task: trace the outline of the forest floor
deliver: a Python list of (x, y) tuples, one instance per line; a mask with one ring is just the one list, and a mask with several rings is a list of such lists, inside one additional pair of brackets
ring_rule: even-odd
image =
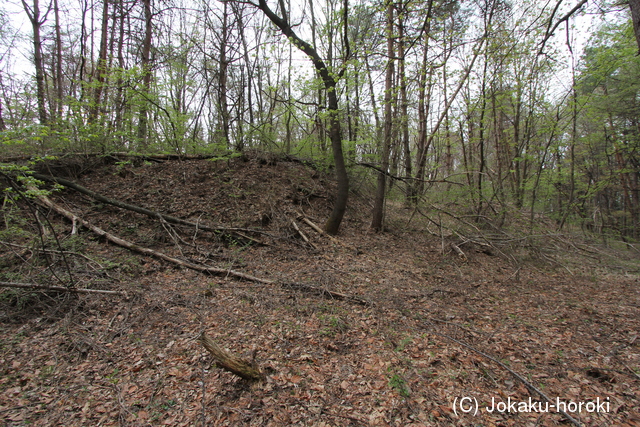
[[(513, 233), (491, 241), (479, 227), (474, 242), (466, 241), (431, 220), (446, 216), (435, 205), (417, 212), (389, 203), (386, 232), (374, 234), (368, 231), (370, 208), (362, 182), (355, 180), (348, 212), (336, 240), (319, 234), (298, 218), (302, 214), (320, 226), (330, 212), (334, 187), (331, 177), (297, 161), (252, 156), (248, 159), (172, 161), (97, 165), (86, 170), (53, 170), (104, 196), (204, 224), (245, 229), (214, 233), (165, 223), (94, 200), (69, 189), (54, 193), (50, 199), (91, 223), (132, 242), (199, 265), (209, 265), (271, 280), (270, 284), (195, 271), (113, 245), (85, 229), (72, 236), (70, 223), (50, 210), (46, 216), (55, 229), (64, 257), (49, 234), (46, 252), (30, 245), (24, 230), (34, 233), (35, 220), (25, 221), (26, 204), (5, 209), (0, 239), (0, 281), (52, 284), (51, 272), (64, 279), (70, 273), (79, 288), (126, 291), (127, 296), (4, 289), (0, 295), (0, 424), (7, 426), (241, 426), (550, 426), (555, 425), (640, 426), (640, 256), (633, 247), (617, 249), (583, 236), (547, 232), (534, 237)], [(267, 377), (263, 382), (250, 383), (218, 367), (197, 338), (203, 332), (237, 356), (253, 361)], [(292, 220), (310, 241), (305, 243)]]

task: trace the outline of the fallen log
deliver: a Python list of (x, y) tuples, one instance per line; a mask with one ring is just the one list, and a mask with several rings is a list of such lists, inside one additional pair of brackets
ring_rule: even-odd
[(90, 223), (51, 201), (47, 196), (42, 195), (38, 197), (39, 202), (70, 220), (73, 224), (77, 223), (90, 230), (97, 235), (103, 237), (110, 242), (135, 252), (154, 257), (194, 270), (206, 273), (224, 276), (229, 276), (258, 283), (269, 285), (278, 285), (284, 288), (289, 288), (302, 290), (328, 298), (348, 301), (362, 305), (370, 305), (370, 302), (358, 297), (345, 294), (309, 285), (296, 283), (279, 283), (273, 280), (261, 278), (233, 270), (196, 264), (177, 258), (155, 250), (137, 245), (108, 232)]
[(246, 361), (234, 355), (220, 347), (219, 345), (203, 332), (198, 338), (198, 339), (214, 358), (218, 366), (246, 380), (253, 381), (263, 381), (266, 377), (254, 363)]
[(260, 245), (266, 245), (264, 242), (246, 235), (247, 232), (256, 232), (264, 234), (261, 230), (256, 230), (228, 227), (213, 227), (188, 221), (183, 219), (153, 211), (142, 207), (130, 204), (117, 200), (108, 198), (86, 188), (67, 179), (35, 173), (30, 175), (39, 180), (56, 183), (75, 190), (92, 198), (98, 201), (124, 209), (139, 213), (154, 218), (159, 218), (169, 223), (177, 224), (215, 233), (227, 232), (236, 234), (241, 237)]

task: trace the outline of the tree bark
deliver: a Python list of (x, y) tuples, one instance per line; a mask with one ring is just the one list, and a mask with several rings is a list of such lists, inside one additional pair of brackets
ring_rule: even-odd
[(62, 63), (62, 42), (58, 0), (54, 0), (53, 3), (55, 19), (55, 34), (56, 40), (55, 49), (56, 63), (55, 72), (55, 80), (54, 78), (56, 97), (55, 106), (55, 110), (54, 112), (57, 119), (61, 119), (63, 100), (63, 86)]
[(252, 363), (244, 360), (234, 355), (217, 345), (218, 344), (203, 332), (198, 339), (214, 358), (218, 366), (248, 381), (263, 381), (265, 378), (264, 374)]
[(228, 94), (228, 76), (229, 62), (227, 55), (229, 33), (228, 14), (228, 2), (223, 1), (222, 24), (220, 39), (219, 66), (218, 86), (219, 124), (219, 138), (218, 143), (224, 143), (226, 148), (232, 148), (230, 137)]
[(318, 74), (322, 80), (327, 94), (329, 120), (330, 124), (329, 135), (331, 142), (338, 187), (335, 204), (332, 212), (325, 224), (324, 228), (327, 233), (334, 235), (338, 233), (347, 205), (349, 189), (349, 180), (344, 159), (342, 143), (342, 134), (339, 116), (339, 105), (336, 91), (337, 80), (327, 67), (315, 48), (298, 36), (293, 30), (287, 19), (279, 17), (270, 9), (265, 0), (260, 0), (258, 6), (263, 12), (281, 31), (289, 39), (304, 53), (310, 58)]
[[(417, 180), (413, 189), (408, 196), (411, 197), (413, 202), (417, 203), (419, 197), (424, 190), (424, 182), (426, 171), (426, 157), (429, 148), (427, 134), (427, 123), (428, 111), (430, 107), (431, 89), (432, 85), (431, 81), (431, 77), (433, 73), (433, 67), (428, 67), (428, 56), (430, 36), (431, 18), (433, 7), (433, 0), (429, 0), (426, 19), (423, 26), (424, 30), (423, 53), (418, 80), (418, 129), (417, 142), (416, 165), (416, 176)], [(429, 89), (427, 92), (427, 86), (429, 80)], [(429, 73), (429, 78), (426, 77)]]
[(96, 84), (93, 95), (94, 95), (93, 104), (90, 109), (89, 118), (90, 124), (96, 121), (99, 114), (103, 88), (106, 79), (107, 59), (108, 35), (109, 16), (108, 12), (109, 8), (109, 0), (103, 0), (103, 5), (101, 31), (100, 46), (98, 63), (94, 73), (94, 78), (97, 83)]
[[(152, 40), (152, 25), (151, 0), (142, 0), (144, 7), (145, 31), (145, 35), (142, 48), (142, 55), (141, 62), (143, 77), (143, 96), (147, 96), (150, 90), (151, 76), (151, 62), (150, 55)], [(149, 103), (147, 99), (143, 99), (139, 114), (139, 119), (137, 132), (137, 136), (140, 144), (144, 149), (148, 144), (148, 107)]]
[[(7, 129), (6, 126), (3, 116), (3, 112), (2, 101), (0, 98), (0, 131), (3, 131)], [(1, 74), (0, 72), (0, 74), (0, 85), (2, 81)]]
[(394, 60), (395, 54), (393, 32), (394, 6), (392, 2), (388, 2), (386, 20), (387, 52), (388, 60), (385, 78), (385, 93), (384, 98), (385, 106), (384, 135), (381, 147), (380, 158), (381, 168), (385, 173), (378, 173), (377, 180), (377, 187), (374, 202), (374, 206), (372, 214), (372, 220), (370, 228), (374, 231), (379, 231), (383, 230), (384, 208), (386, 185), (386, 173), (388, 173), (389, 163), (389, 155), (391, 143), (393, 126), (392, 107), (392, 99), (394, 68)]
[[(400, 120), (402, 132), (402, 140), (404, 167), (406, 176), (412, 176), (412, 164), (410, 143), (409, 122), (409, 115), (408, 110), (409, 102), (407, 94), (407, 88), (405, 40), (404, 18), (399, 15), (398, 22), (399, 43), (398, 45), (399, 67), (400, 91), (400, 97), (401, 115)], [(413, 198), (413, 183), (407, 182), (405, 187), (406, 195), (405, 204), (409, 206)]]
[(631, 10), (633, 26), (635, 35), (639, 50), (638, 51), (638, 55), (640, 55), (640, 0), (629, 0), (629, 5)]
[(36, 71), (36, 84), (38, 107), (38, 111), (39, 121), (42, 126), (48, 124), (48, 117), (46, 107), (46, 101), (45, 78), (42, 50), (42, 41), (40, 31), (42, 26), (46, 20), (47, 13), (41, 18), (40, 13), (39, 0), (33, 0), (33, 9), (28, 6), (25, 0), (21, 1), (31, 23), (33, 32), (34, 63)]

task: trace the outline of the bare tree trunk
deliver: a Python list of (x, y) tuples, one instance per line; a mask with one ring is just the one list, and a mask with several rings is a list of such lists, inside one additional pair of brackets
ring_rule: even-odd
[[(431, 76), (433, 72), (432, 68), (427, 69), (430, 34), (431, 16), (433, 8), (433, 0), (429, 0), (427, 14), (423, 26), (424, 30), (423, 53), (418, 79), (418, 129), (417, 142), (416, 165), (416, 176), (417, 180), (415, 186), (408, 195), (415, 203), (424, 190), (424, 182), (426, 171), (426, 156), (429, 148), (427, 134), (427, 120), (430, 101), (431, 89), (431, 83), (427, 92), (427, 85), (431, 80)], [(429, 74), (429, 79), (426, 75)]]
[[(315, 122), (315, 129), (322, 153), (326, 152), (325, 135), (325, 127), (323, 119), (321, 117), (321, 112), (325, 107), (325, 100), (322, 88), (318, 88), (317, 93), (317, 103), (314, 120)], [(316, 29), (317, 25), (315, 17), (314, 5), (313, 0), (309, 0), (309, 5), (311, 17), (311, 23), (312, 45), (315, 50), (317, 43), (317, 34)]]
[[(404, 19), (399, 16), (398, 23), (399, 43), (398, 47), (399, 65), (400, 93), (400, 101), (401, 113), (400, 121), (402, 133), (402, 140), (404, 167), (405, 170), (404, 175), (408, 177), (412, 177), (412, 165), (409, 130), (409, 121), (407, 87), (407, 79), (405, 67), (406, 62), (405, 57), (405, 38)], [(413, 198), (413, 183), (407, 181), (406, 186), (406, 204), (409, 205)]]
[[(2, 99), (0, 99), (0, 131), (3, 131), (7, 129), (6, 124), (3, 117)], [(0, 87), (4, 87), (3, 84), (2, 73), (0, 70)]]
[[(287, 74), (287, 94), (286, 109), (287, 107), (285, 122), (285, 153), (288, 154), (291, 152), (292, 128), (291, 129), (292, 111), (293, 108), (292, 103), (292, 67), (293, 45), (289, 42), (289, 52)], [(288, 8), (291, 9), (291, 1), (289, 0)]]
[(565, 211), (559, 224), (558, 229), (562, 229), (570, 212), (574, 202), (576, 185), (575, 174), (575, 148), (578, 138), (577, 132), (578, 114), (578, 96), (576, 84), (576, 71), (575, 62), (572, 57), (572, 102), (571, 106), (572, 110), (572, 133), (570, 141), (569, 153), (570, 159), (569, 194)]
[(384, 135), (380, 152), (381, 172), (378, 173), (377, 182), (377, 187), (374, 202), (374, 206), (372, 214), (372, 220), (370, 228), (375, 231), (380, 231), (383, 229), (384, 207), (386, 188), (386, 176), (389, 166), (389, 157), (393, 127), (393, 107), (392, 99), (394, 68), (394, 60), (395, 54), (393, 33), (394, 11), (394, 7), (392, 2), (387, 2), (386, 22), (387, 52), (388, 60), (385, 79), (385, 112)]
[[(239, 35), (241, 40), (243, 49), (244, 69), (246, 84), (243, 86), (246, 87), (246, 103), (249, 117), (248, 126), (251, 132), (254, 128), (253, 101), (253, 81), (254, 75), (249, 57), (249, 49), (244, 31), (243, 16), (243, 11), (235, 1), (232, 5), (238, 27)], [(241, 126), (243, 118), (241, 117), (239, 121), (239, 137), (235, 147), (236, 151), (243, 151), (245, 144), (245, 135), (243, 135)], [(243, 93), (240, 111), (244, 111), (244, 93)]]
[(108, 29), (109, 21), (109, 16), (108, 12), (109, 8), (109, 0), (103, 0), (103, 6), (101, 30), (100, 48), (99, 53), (98, 64), (94, 73), (94, 78), (97, 83), (94, 90), (94, 95), (93, 104), (90, 110), (89, 117), (89, 121), (93, 124), (96, 120), (99, 113), (103, 87), (104, 85), (107, 66)]
[(376, 134), (376, 141), (380, 141), (382, 136), (381, 129), (381, 120), (378, 111), (373, 81), (372, 72), (368, 56), (364, 55), (364, 60), (366, 68), (368, 80), (369, 91), (372, 108), (374, 114)]
[(0, 131), (3, 131), (7, 129), (6, 126), (5, 122), (3, 118), (2, 109), (2, 104), (0, 100)]
[(631, 10), (632, 16), (633, 26), (636, 39), (639, 49), (638, 54), (640, 54), (640, 0), (629, 0), (629, 5)]
[(333, 235), (337, 234), (346, 209), (349, 191), (349, 180), (344, 159), (342, 144), (342, 134), (339, 113), (339, 105), (336, 90), (337, 83), (336, 76), (332, 74), (314, 47), (299, 37), (292, 29), (286, 17), (282, 18), (278, 16), (270, 9), (265, 0), (260, 0), (258, 6), (263, 12), (282, 32), (288, 38), (294, 42), (296, 46), (310, 58), (324, 84), (327, 95), (330, 127), (329, 134), (331, 142), (338, 187), (334, 208), (324, 227), (326, 232)]
[[(148, 96), (150, 91), (151, 75), (151, 61), (150, 56), (152, 41), (152, 25), (151, 0), (142, 0), (144, 8), (145, 28), (145, 35), (142, 48), (142, 54), (141, 63), (143, 75), (143, 96)], [(148, 144), (148, 139), (149, 135), (148, 128), (148, 107), (149, 103), (147, 99), (143, 99), (139, 114), (139, 119), (137, 132), (137, 136), (140, 144), (144, 149)]]
[(54, 0), (53, 3), (55, 19), (55, 26), (56, 48), (55, 47), (56, 62), (54, 83), (56, 91), (55, 114), (57, 120), (61, 118), (63, 99), (63, 89), (62, 58), (62, 41), (60, 25), (59, 11), (58, 0)]
[(220, 39), (219, 65), (218, 92), (219, 96), (218, 100), (219, 110), (219, 134), (224, 143), (227, 148), (231, 148), (228, 97), (227, 89), (228, 83), (228, 70), (229, 62), (227, 56), (228, 34), (229, 34), (228, 21), (228, 2), (223, 1), (222, 24)]
[(80, 99), (83, 100), (85, 99), (85, 90), (86, 86), (84, 83), (86, 63), (86, 46), (87, 38), (86, 21), (86, 17), (88, 9), (88, 0), (82, 0), (81, 24), (80, 31), (81, 31), (80, 38), (80, 53), (79, 80), (81, 84), (80, 89)]
[[(118, 0), (117, 9), (119, 14), (118, 17), (119, 26), (117, 54), (119, 72), (116, 84), (115, 109), (115, 114), (114, 127), (118, 135), (124, 134), (124, 113), (126, 101), (124, 88), (123, 73), (125, 67), (123, 47), (124, 49), (125, 19), (125, 11), (123, 5), (123, 0)], [(122, 137), (120, 137), (122, 143)]]
[(39, 0), (33, 0), (33, 8), (29, 7), (25, 0), (22, 0), (23, 7), (28, 16), (32, 26), (33, 32), (34, 62), (36, 73), (36, 84), (38, 107), (38, 113), (40, 124), (45, 125), (49, 122), (46, 107), (46, 100), (45, 77), (42, 53), (42, 41), (40, 31), (42, 26), (46, 21), (49, 10), (45, 13), (44, 17), (40, 16)]
[(477, 183), (478, 199), (478, 204), (476, 208), (476, 213), (479, 219), (483, 209), (483, 181), (486, 164), (485, 147), (485, 132), (486, 100), (486, 81), (488, 73), (488, 65), (485, 57), (481, 87), (481, 94), (480, 92), (481, 99), (480, 118), (478, 123), (479, 127), (478, 147), (479, 157), (479, 163)]

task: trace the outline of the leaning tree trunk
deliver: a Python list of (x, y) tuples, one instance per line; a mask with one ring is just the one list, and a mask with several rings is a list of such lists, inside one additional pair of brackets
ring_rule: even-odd
[(324, 227), (326, 232), (333, 235), (337, 234), (346, 209), (348, 199), (349, 183), (342, 147), (342, 134), (339, 116), (339, 106), (336, 93), (337, 79), (329, 70), (315, 48), (301, 38), (294, 32), (283, 11), (283, 17), (279, 17), (270, 9), (265, 0), (260, 0), (258, 6), (263, 12), (281, 31), (289, 39), (304, 53), (310, 58), (318, 74), (322, 80), (327, 94), (329, 122), (330, 124), (329, 135), (331, 142), (338, 186), (337, 195), (333, 210)]

